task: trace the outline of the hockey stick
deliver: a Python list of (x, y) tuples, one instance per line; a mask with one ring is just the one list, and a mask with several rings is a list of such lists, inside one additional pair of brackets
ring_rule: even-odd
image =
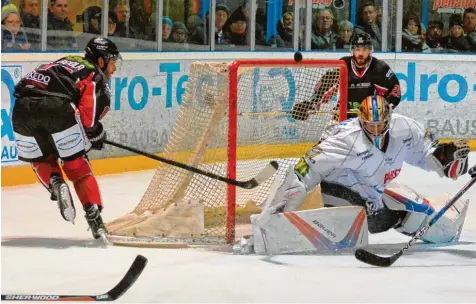
[(279, 167), (278, 163), (276, 161), (272, 161), (261, 171), (253, 178), (249, 180), (245, 181), (239, 181), (221, 176), (210, 172), (204, 171), (195, 167), (191, 166), (172, 160), (165, 158), (143, 151), (139, 150), (135, 148), (129, 147), (119, 143), (113, 142), (109, 140), (105, 140), (104, 143), (145, 156), (146, 157), (166, 163), (170, 165), (178, 167), (198, 174), (206, 176), (213, 179), (219, 180), (228, 184), (234, 185), (246, 189), (252, 189), (257, 187), (267, 180), (272, 177)]
[(419, 239), (428, 231), (430, 227), (438, 221), (448, 209), (452, 207), (465, 192), (474, 185), (476, 181), (476, 177), (474, 177), (452, 198), (448, 201), (445, 205), (431, 220), (431, 221), (421, 228), (401, 250), (393, 255), (388, 257), (379, 256), (368, 251), (362, 248), (355, 251), (355, 257), (362, 262), (376, 266), (385, 267), (391, 266), (395, 261)]
[(1, 300), (4, 301), (76, 301), (88, 302), (103, 301), (114, 301), (121, 297), (135, 282), (141, 274), (147, 263), (147, 258), (138, 254), (134, 261), (125, 275), (122, 279), (116, 286), (106, 293), (94, 296), (95, 295), (25, 295), (9, 294), (1, 295)]

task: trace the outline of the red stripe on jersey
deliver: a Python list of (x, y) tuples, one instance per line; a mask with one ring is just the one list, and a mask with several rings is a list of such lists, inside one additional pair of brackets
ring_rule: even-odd
[(337, 87), (338, 86), (334, 85), (326, 92), (324, 94), (322, 98), (320, 103), (328, 103), (329, 101), (336, 92), (337, 91)]
[(95, 73), (91, 73), (90, 76), (83, 80), (78, 83), (79, 88), (82, 96), (79, 102), (78, 109), (80, 113), (81, 122), (85, 128), (90, 128), (94, 126), (96, 113), (96, 83), (92, 80)]
[(377, 95), (382, 96), (384, 96), (388, 91), (388, 89), (384, 87), (380, 86), (376, 84), (374, 84), (374, 86), (376, 90)]

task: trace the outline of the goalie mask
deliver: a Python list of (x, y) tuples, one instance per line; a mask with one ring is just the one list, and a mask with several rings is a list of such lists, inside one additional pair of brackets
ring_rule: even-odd
[(380, 149), (384, 146), (384, 139), (389, 130), (391, 115), (391, 108), (389, 104), (382, 96), (373, 95), (365, 98), (362, 102), (359, 111), (359, 120), (362, 128), (368, 137), (377, 148)]

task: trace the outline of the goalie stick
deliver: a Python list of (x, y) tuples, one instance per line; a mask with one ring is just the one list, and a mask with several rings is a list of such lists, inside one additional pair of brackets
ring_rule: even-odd
[(99, 295), (29, 295), (7, 294), (1, 294), (1, 301), (56, 301), (60, 302), (67, 301), (79, 301), (84, 302), (107, 301), (115, 301), (125, 293), (135, 282), (141, 274), (147, 263), (147, 258), (138, 254), (134, 261), (125, 275), (122, 279), (116, 286), (106, 293)]
[(395, 261), (419, 239), (428, 231), (430, 227), (438, 221), (448, 209), (452, 207), (465, 192), (470, 188), (471, 188), (476, 181), (476, 177), (473, 177), (461, 190), (448, 201), (445, 205), (426, 225), (422, 227), (400, 251), (389, 257), (385, 257), (379, 256), (361, 248), (355, 251), (355, 257), (362, 262), (376, 266), (384, 267), (388, 267), (392, 265)]
[(134, 148), (126, 146), (125, 145), (108, 140), (105, 140), (104, 143), (138, 154), (142, 155), (146, 157), (166, 163), (170, 165), (178, 167), (198, 174), (206, 176), (213, 179), (219, 180), (228, 184), (234, 185), (246, 189), (252, 189), (257, 187), (267, 180), (272, 177), (279, 167), (278, 163), (276, 161), (272, 161), (261, 171), (253, 178), (247, 181), (239, 181), (221, 176), (210, 172), (204, 171), (198, 168), (191, 166), (172, 160), (165, 158)]

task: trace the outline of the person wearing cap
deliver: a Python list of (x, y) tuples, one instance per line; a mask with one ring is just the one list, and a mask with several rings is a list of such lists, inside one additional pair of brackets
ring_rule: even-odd
[(1, 15), (2, 21), (1, 20), (2, 28), (2, 51), (10, 51), (29, 50), (31, 46), (28, 42), (26, 35), (22, 27), (22, 23), (20, 17), (17, 7), (13, 4), (8, 4), (2, 7)]
[(175, 22), (173, 25), (171, 32), (171, 41), (174, 42), (179, 43), (183, 43), (187, 42), (187, 29), (184, 23), (182, 22)]
[[(83, 12), (82, 16), (83, 22), (83, 33), (87, 33), (91, 34), (100, 35), (101, 33), (101, 26), (100, 17), (102, 10), (102, 8), (97, 6), (91, 6), (87, 8)], [(92, 36), (87, 39), (88, 40), (92, 38)]]
[(470, 52), (471, 47), (469, 42), (464, 35), (463, 22), (461, 16), (457, 14), (453, 14), (450, 18), (449, 24), (450, 34), (444, 38), (443, 44), (447, 51), (452, 53), (457, 52)]
[(169, 17), (165, 16), (162, 19), (162, 41), (168, 41), (170, 38), (171, 33), (173, 25), (173, 23), (171, 19)]

